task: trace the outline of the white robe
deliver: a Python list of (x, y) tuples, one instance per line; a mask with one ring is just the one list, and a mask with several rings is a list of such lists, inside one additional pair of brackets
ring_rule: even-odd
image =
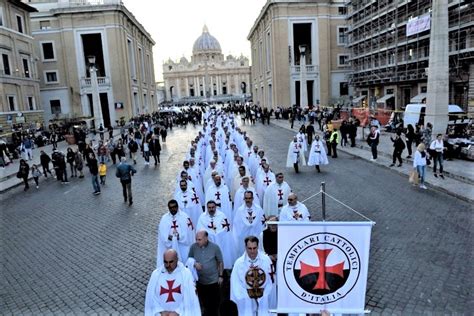
[(279, 219), (280, 222), (285, 221), (310, 221), (310, 216), (309, 212), (307, 208), (303, 203), (299, 202), (294, 206), (289, 206), (291, 205), (287, 204), (281, 209)]
[[(252, 265), (248, 256), (245, 254), (237, 259), (234, 265), (231, 276), (231, 300), (237, 304), (239, 315), (243, 315), (247, 316), (254, 315), (257, 311), (257, 305), (255, 299), (251, 299), (248, 294), (247, 290), (249, 287), (246, 282), (245, 276)], [(260, 251), (253, 266), (258, 266), (265, 274), (265, 281), (262, 286), (263, 290), (263, 296), (258, 299), (258, 316), (269, 316), (269, 297), (273, 286), (270, 273), (271, 271), (271, 260), (267, 255)]]
[(230, 224), (230, 220), (225, 216), (226, 215), (217, 209), (215, 214), (212, 218), (208, 212), (202, 213), (198, 220), (196, 227), (196, 231), (205, 230), (209, 233), (208, 234), (209, 240), (215, 243), (220, 247), (223, 257), (224, 269), (231, 269), (237, 256), (237, 253), (234, 244), (231, 225)]
[(252, 153), (249, 159), (249, 161), (248, 163), (251, 175), (255, 178), (257, 174), (257, 171), (260, 166), (260, 158), (257, 153)]
[(328, 161), (326, 152), (325, 147), (322, 141), (318, 140), (320, 141), (314, 140), (311, 146), (311, 149), (309, 155), (308, 162), (308, 166), (323, 165), (327, 165)]
[(167, 311), (173, 311), (177, 313), (181, 316), (188, 316), (201, 315), (199, 300), (196, 291), (195, 286), (191, 272), (179, 261), (176, 269), (170, 273), (162, 266), (153, 271), (147, 286), (145, 301), (145, 305), (144, 316), (153, 316), (160, 315), (160, 312)]
[[(232, 201), (235, 202), (233, 198), (234, 198), (235, 194), (242, 184), (242, 177), (238, 173), (233, 179), (231, 192)], [(249, 177), (249, 186), (254, 186), (254, 181), (252, 177), (248, 174), (247, 174), (243, 177)]]
[(203, 212), (202, 206), (200, 202), (200, 198), (198, 196), (196, 192), (189, 188), (184, 192), (180, 190), (176, 192), (174, 198), (178, 203), (180, 211), (183, 211), (190, 217), (193, 224), (195, 226), (199, 217)]
[(234, 216), (239, 207), (243, 204), (244, 204), (244, 194), (247, 190), (253, 192), (254, 202), (256, 204), (261, 206), (261, 202), (256, 192), (256, 189), (250, 186), (246, 189), (242, 186), (240, 186), (240, 188), (236, 191), (233, 202), (234, 202), (234, 206), (233, 208), (234, 212)]
[(222, 211), (231, 222), (233, 217), (232, 212), (232, 207), (230, 201), (229, 190), (225, 184), (221, 183), (220, 187), (216, 187), (215, 184), (211, 185), (206, 192), (206, 203), (212, 200), (217, 203), (218, 210)]
[(234, 218), (233, 229), (234, 241), (237, 252), (239, 256), (243, 254), (245, 250), (244, 239), (248, 236), (255, 236), (259, 237), (263, 231), (265, 227), (265, 215), (263, 211), (260, 206), (254, 203), (250, 208), (245, 204), (239, 207), (236, 212)]
[[(178, 211), (174, 216), (169, 212), (163, 215), (159, 224), (158, 231), (157, 267), (160, 267), (163, 263), (163, 255), (166, 250), (171, 248), (177, 251), (179, 260), (184, 263), (187, 259), (190, 246), (194, 240), (194, 228), (191, 220), (183, 211)], [(173, 235), (172, 240), (167, 239), (169, 235)]]
[(289, 194), (291, 193), (291, 189), (287, 183), (284, 180), (282, 184), (274, 183), (269, 186), (266, 190), (264, 195), (263, 208), (267, 217), (271, 215), (278, 216), (281, 208), (287, 203), (287, 199)]
[(298, 132), (296, 136), (297, 138), (297, 142), (301, 144), (302, 146), (303, 151), (306, 152), (308, 149), (307, 141), (306, 139), (306, 135), (302, 133)]
[(261, 206), (263, 203), (265, 192), (269, 185), (270, 185), (276, 182), (275, 174), (271, 171), (269, 171), (266, 173), (262, 171), (262, 172), (258, 173), (256, 181), (256, 185), (257, 193), (261, 202)]
[(306, 165), (306, 162), (302, 147), (302, 144), (292, 141), (289, 145), (287, 157), (286, 167), (290, 167), (292, 168), (294, 163), (297, 163), (303, 166)]

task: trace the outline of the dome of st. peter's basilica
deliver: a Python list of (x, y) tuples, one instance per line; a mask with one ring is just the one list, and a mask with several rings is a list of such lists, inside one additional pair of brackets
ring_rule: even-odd
[(222, 52), (220, 44), (216, 38), (209, 33), (207, 26), (203, 26), (203, 33), (197, 39), (194, 43), (193, 48), (193, 54), (208, 53), (220, 53)]

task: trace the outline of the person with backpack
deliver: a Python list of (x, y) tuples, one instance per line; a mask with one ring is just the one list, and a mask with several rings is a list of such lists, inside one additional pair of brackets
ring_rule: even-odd
[(395, 165), (397, 158), (399, 163), (396, 167), (401, 167), (402, 165), (402, 156), (401, 158), (402, 153), (406, 146), (405, 147), (405, 143), (402, 139), (400, 130), (396, 134), (395, 138), (394, 140), (391, 136), (390, 138), (393, 143), (393, 153), (392, 158), (393, 156), (392, 164), (390, 164), (390, 167), (396, 166)]

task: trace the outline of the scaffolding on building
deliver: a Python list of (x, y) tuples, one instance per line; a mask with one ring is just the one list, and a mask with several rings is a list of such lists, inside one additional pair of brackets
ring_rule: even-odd
[[(382, 85), (426, 81), (427, 77), (429, 54), (429, 42), (430, 34), (429, 29), (409, 36), (406, 31), (408, 21), (414, 18), (422, 16), (431, 12), (431, 1), (387, 0), (362, 0), (347, 2), (349, 27), (348, 32), (349, 43), (348, 47), (351, 52), (351, 64), (353, 72), (350, 76), (350, 84), (356, 87), (369, 87), (375, 85)], [(469, 77), (469, 64), (474, 62), (474, 6), (473, 1), (465, 0), (450, 0), (448, 5), (449, 13), (449, 32), (450, 80), (458, 79), (468, 85)]]

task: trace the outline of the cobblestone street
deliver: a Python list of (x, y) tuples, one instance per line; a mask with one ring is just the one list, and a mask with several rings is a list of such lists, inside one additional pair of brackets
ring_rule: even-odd
[[(163, 149), (160, 166), (145, 166), (140, 157), (137, 167), (138, 172), (133, 180), (134, 203), (132, 208), (123, 202), (120, 183), (115, 176), (115, 167), (109, 166), (107, 182), (100, 196), (93, 196), (88, 169), (85, 179), (72, 178), (70, 185), (62, 185), (55, 180), (42, 178), (39, 191), (33, 187), (26, 193), (18, 187), (1, 195), (2, 204), (1, 213), (2, 277), (0, 315), (86, 314), (143, 314), (145, 288), (156, 263), (156, 228), (174, 189), (177, 172), (184, 158), (189, 142), (199, 130), (189, 126), (185, 129), (175, 128), (169, 135)], [(472, 293), (473, 239), (472, 206), (444, 193), (432, 190), (422, 191), (411, 186), (405, 178), (394, 172), (340, 152), (337, 159), (330, 159), (330, 164), (322, 167), (322, 174), (317, 174), (313, 168), (303, 167), (300, 174), (285, 168), (288, 145), (293, 133), (280, 127), (259, 125), (243, 127), (258, 146), (264, 149), (274, 172), (283, 171), (289, 184), (301, 201), (318, 192), (321, 181), (325, 182), (328, 193), (376, 222), (372, 234), (366, 307), (375, 314), (415, 315), (420, 314), (470, 314), (474, 308)], [(360, 220), (364, 219), (327, 198), (327, 220)], [(314, 220), (321, 220), (321, 198), (318, 196), (306, 202)]]

